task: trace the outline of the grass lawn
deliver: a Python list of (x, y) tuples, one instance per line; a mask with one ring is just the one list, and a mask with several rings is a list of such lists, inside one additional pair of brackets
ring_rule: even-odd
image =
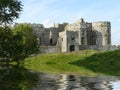
[(26, 58), (25, 63), (25, 67), (28, 69), (30, 69), (41, 72), (53, 73), (60, 74), (64, 73), (71, 74), (88, 75), (86, 76), (91, 75), (103, 74), (112, 75), (120, 75), (120, 52), (119, 50), (115, 51), (97, 52), (99, 51), (89, 50), (84, 50), (86, 51), (82, 51), (67, 53), (62, 53), (44, 54), (40, 54), (36, 56), (32, 57)]

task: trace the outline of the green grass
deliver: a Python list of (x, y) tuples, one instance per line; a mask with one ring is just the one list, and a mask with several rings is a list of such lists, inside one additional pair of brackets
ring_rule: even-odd
[(99, 74), (116, 75), (120, 75), (120, 51), (112, 51), (100, 52), (92, 50), (85, 50), (87, 51), (82, 51), (76, 52), (66, 53), (42, 54), (32, 57), (27, 58), (25, 61), (25, 67), (28, 69), (32, 69), (36, 71), (42, 72), (53, 73), (59, 74), (60, 73), (74, 74), (85, 75), (94, 75)]
[(83, 67), (82, 66), (96, 73), (100, 73), (108, 75), (111, 75), (120, 76), (120, 50), (115, 50), (117, 51), (108, 51), (94, 54), (90, 56), (83, 60), (79, 59), (78, 61), (74, 61), (69, 64), (76, 65), (79, 67)]
[(77, 74), (84, 75), (93, 74), (91, 75), (95, 74), (93, 72), (89, 70), (84, 68), (85, 67), (80, 67), (76, 65), (72, 65), (68, 63), (76, 61), (80, 59), (82, 60), (87, 57), (91, 55), (97, 51), (82, 51), (80, 52), (64, 53), (45, 54), (41, 54), (34, 57), (27, 58), (25, 62), (25, 64), (26, 68), (31, 69), (42, 72), (55, 73), (62, 73)]

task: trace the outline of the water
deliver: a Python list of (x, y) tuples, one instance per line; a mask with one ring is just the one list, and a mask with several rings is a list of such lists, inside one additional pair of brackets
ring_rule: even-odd
[(119, 77), (111, 76), (102, 76), (90, 77), (74, 75), (60, 74), (58, 75), (54, 74), (42, 73), (36, 72), (29, 70), (27, 70), (23, 68), (12, 68), (8, 69), (0, 69), (0, 90), (120, 90), (120, 79)]
[(41, 83), (39, 83), (39, 85), (32, 90), (120, 90), (120, 79), (119, 77), (109, 76), (104, 76), (88, 77), (81, 77), (77, 75), (67, 75), (65, 74), (57, 75), (41, 73), (40, 77)]

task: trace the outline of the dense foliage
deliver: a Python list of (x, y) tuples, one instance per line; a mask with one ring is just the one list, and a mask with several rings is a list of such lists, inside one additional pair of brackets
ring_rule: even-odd
[(33, 33), (33, 31), (32, 27), (28, 26), (30, 25), (25, 24), (21, 24), (17, 26), (16, 26), (12, 29), (8, 28), (10, 27), (5, 27), (0, 29), (0, 38), (1, 36), (0, 41), (0, 56), (2, 60), (8, 63), (11, 61), (17, 61), (18, 65), (20, 60), (24, 60), (26, 56), (27, 58), (27, 56), (32, 54), (36, 52), (37, 52), (37, 39)]
[(17, 0), (0, 0), (0, 64), (4, 62), (6, 62), (8, 65), (10, 61), (17, 61), (18, 65), (20, 60), (24, 60), (24, 58), (36, 52), (37, 50), (37, 40), (34, 34), (33, 33), (33, 28), (26, 24), (22, 24), (18, 25), (13, 28), (6, 26), (10, 23), (14, 21), (13, 20), (18, 18), (20, 14), (20, 13), (22, 10), (22, 6), (21, 1)]
[(18, 63), (19, 59), (23, 59), (24, 57), (23, 49), (23, 45), (21, 43), (22, 37), (18, 35), (13, 35), (13, 34), (10, 28), (6, 27), (4, 29), (3, 27), (0, 31), (0, 38), (1, 36), (0, 41), (0, 56), (2, 60), (7, 62), (8, 63), (11, 61), (16, 60)]
[(20, 13), (21, 10), (22, 12), (22, 6), (21, 1), (17, 0), (0, 0), (0, 24), (6, 24), (12, 22), (13, 22), (13, 20), (18, 18)]
[(28, 24), (19, 24), (15, 26), (13, 30), (13, 32), (14, 34), (22, 37), (22, 43), (24, 51), (25, 56), (27, 56), (31, 54), (36, 53), (38, 49), (37, 44), (37, 37), (35, 36), (33, 28)]

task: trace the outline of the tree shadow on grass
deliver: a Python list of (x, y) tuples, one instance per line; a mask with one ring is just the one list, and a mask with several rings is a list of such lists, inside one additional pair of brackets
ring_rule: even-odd
[(105, 51), (107, 52), (93, 54), (92, 56), (88, 57), (83, 60), (80, 60), (73, 62), (68, 63), (71, 64), (76, 65), (80, 67), (84, 67), (96, 73), (99, 73), (109, 75), (120, 76), (120, 50), (115, 50), (117, 51)]
[(10, 67), (6, 69), (5, 67), (3, 68), (0, 67), (0, 90), (32, 90), (32, 88), (36, 86), (39, 81), (38, 82), (39, 79), (37, 78), (39, 78), (37, 73), (32, 72), (24, 68), (18, 67), (20, 68), (17, 68), (13, 67), (15, 68), (11, 67), (13, 68)]

